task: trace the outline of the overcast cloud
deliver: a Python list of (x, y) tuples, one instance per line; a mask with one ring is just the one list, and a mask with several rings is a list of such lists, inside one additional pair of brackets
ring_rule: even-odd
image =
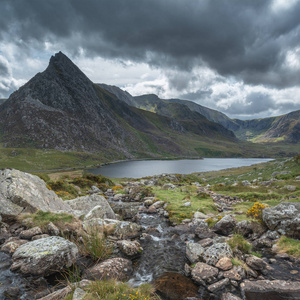
[(231, 117), (252, 118), (281, 114), (300, 108), (300, 0), (221, 0), (86, 0), (0, 0), (0, 97), (6, 97), (15, 89), (47, 66), (50, 56), (60, 50), (70, 57), (93, 81), (117, 85), (135, 95), (147, 93), (157, 93), (162, 98), (186, 98), (203, 105), (223, 111)]

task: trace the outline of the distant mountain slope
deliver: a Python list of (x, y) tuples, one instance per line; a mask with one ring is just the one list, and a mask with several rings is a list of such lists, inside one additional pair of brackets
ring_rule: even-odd
[[(124, 101), (119, 100), (114, 94), (90, 81), (70, 59), (60, 52), (51, 58), (49, 65), (45, 71), (36, 75), (27, 83), (17, 91), (13, 93), (7, 101), (0, 106), (0, 130), (1, 144), (7, 147), (28, 147), (74, 151), (108, 153), (113, 158), (142, 157), (187, 156), (239, 156), (243, 155), (250, 156), (259, 155), (259, 151), (251, 151), (244, 145), (239, 145), (232, 132), (215, 123), (210, 122), (206, 118), (184, 106), (175, 113), (173, 118), (156, 114), (127, 105)], [(187, 119), (188, 114), (192, 117)]]

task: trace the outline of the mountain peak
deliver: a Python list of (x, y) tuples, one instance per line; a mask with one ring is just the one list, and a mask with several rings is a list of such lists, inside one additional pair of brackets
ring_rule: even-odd
[(60, 51), (53, 56), (51, 56), (49, 64), (51, 65), (52, 64), (67, 63), (71, 63), (73, 64), (71, 60), (63, 53)]

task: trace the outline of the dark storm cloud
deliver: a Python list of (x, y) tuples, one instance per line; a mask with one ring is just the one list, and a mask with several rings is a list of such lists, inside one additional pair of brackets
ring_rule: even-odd
[(195, 92), (191, 92), (180, 95), (179, 98), (187, 100), (198, 100), (207, 99), (205, 98), (210, 97), (213, 92), (212, 88), (207, 90), (199, 90)]
[(4, 61), (3, 63), (0, 59), (0, 77), (6, 77), (10, 75), (9, 69), (7, 64)]
[(224, 76), (231, 75), (251, 84), (263, 84), (281, 87), (293, 86), (300, 83), (300, 70), (287, 65), (285, 58), (288, 50), (293, 51), (300, 42), (300, 0), (290, 9), (283, 10), (278, 13), (272, 12), (271, 1), (251, 0), (191, 0), (187, 1), (177, 0), (114, 0), (110, 1), (104, 0), (50, 0), (46, 1), (36, 0), (2, 0), (0, 4), (0, 37), (4, 39), (9, 37), (13, 40), (20, 40), (26, 44), (35, 43), (42, 45), (46, 42), (55, 42), (65, 46), (74, 55), (83, 49), (86, 55), (120, 59), (128, 59), (140, 62), (145, 62), (156, 67), (166, 67), (180, 70), (191, 71), (194, 66), (205, 64)]

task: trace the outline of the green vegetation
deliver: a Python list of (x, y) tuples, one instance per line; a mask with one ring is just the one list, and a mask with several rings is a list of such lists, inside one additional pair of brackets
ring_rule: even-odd
[[(168, 203), (166, 210), (168, 211), (170, 220), (175, 223), (180, 223), (187, 218), (191, 218), (196, 211), (200, 211), (204, 213), (209, 213), (211, 212), (216, 213), (217, 209), (212, 199), (206, 195), (200, 194), (197, 193), (197, 187), (188, 185), (184, 187), (184, 189), (179, 188), (173, 189), (162, 189), (161, 187), (157, 187), (153, 188), (153, 192), (157, 198)], [(190, 202), (192, 206), (186, 206), (182, 205), (186, 202)]]
[(300, 241), (295, 239), (290, 238), (282, 235), (277, 244), (280, 250), (280, 252), (284, 252), (289, 254), (298, 258), (300, 258)]
[(43, 229), (45, 229), (50, 222), (51, 222), (55, 225), (60, 229), (64, 228), (66, 224), (69, 224), (76, 223), (76, 219), (71, 215), (66, 213), (53, 213), (49, 212), (37, 211), (36, 213), (32, 214), (24, 214), (19, 216), (20, 220), (25, 220), (27, 226), (32, 227), (38, 226)]
[(129, 284), (124, 283), (120, 283), (115, 280), (111, 280), (105, 281), (106, 280), (98, 281), (98, 280), (91, 283), (87, 290), (89, 294), (83, 299), (88, 300), (96, 299), (111, 300), (157, 300), (161, 299), (154, 293), (154, 288), (149, 284), (142, 284), (137, 288), (133, 288), (129, 286)]
[(252, 249), (252, 245), (248, 242), (245, 239), (242, 235), (238, 234), (234, 234), (232, 238), (228, 240), (228, 243), (231, 248), (233, 251), (238, 250), (245, 254), (246, 254), (250, 253)]
[(88, 233), (84, 233), (82, 236), (83, 241), (81, 242), (83, 243), (76, 243), (79, 248), (81, 253), (87, 256), (91, 256), (93, 260), (98, 261), (104, 260), (110, 257), (112, 253), (113, 249), (113, 248), (108, 242), (103, 233), (96, 225), (95, 227), (91, 227), (88, 231)]

